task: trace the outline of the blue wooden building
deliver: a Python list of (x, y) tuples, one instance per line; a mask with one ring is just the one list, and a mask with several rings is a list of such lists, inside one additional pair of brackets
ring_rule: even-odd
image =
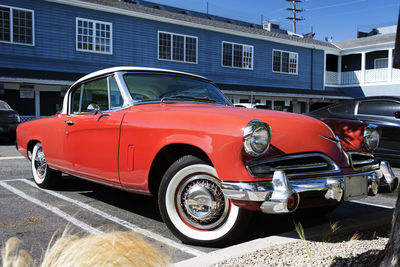
[(349, 97), (334, 86), (325, 86), (326, 54), (339, 54), (340, 49), (331, 43), (319, 41), (309, 38), (265, 29), (261, 26), (186, 10), (164, 6), (143, 1), (89, 0), (0, 0), (0, 99), (4, 99), (22, 115), (37, 117), (51, 115), (55, 113), (68, 86), (76, 79), (90, 72), (113, 66), (138, 66), (164, 68), (188, 72), (204, 76), (216, 82), (233, 103), (260, 103), (272, 109), (291, 111), (299, 113), (308, 111), (313, 103), (324, 102), (332, 102)]

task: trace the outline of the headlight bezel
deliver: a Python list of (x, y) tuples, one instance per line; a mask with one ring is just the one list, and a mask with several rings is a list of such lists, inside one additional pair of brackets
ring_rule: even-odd
[(243, 145), (245, 152), (249, 155), (253, 157), (258, 157), (266, 153), (270, 145), (271, 137), (271, 127), (266, 123), (262, 121), (258, 120), (251, 120), (244, 129), (243, 138)]
[(372, 124), (368, 124), (364, 130), (363, 137), (363, 144), (366, 150), (370, 152), (375, 150), (379, 145), (381, 135), (380, 128), (376, 125)]

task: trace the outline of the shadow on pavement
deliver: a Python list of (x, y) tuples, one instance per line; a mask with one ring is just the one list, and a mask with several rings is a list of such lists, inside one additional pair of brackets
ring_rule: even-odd
[[(311, 227), (327, 223), (331, 223), (356, 216), (363, 215), (374, 214), (386, 209), (367, 205), (351, 202), (344, 202), (334, 211), (325, 217), (313, 216), (312, 212), (295, 212), (291, 214), (281, 215), (272, 215), (255, 212), (252, 220), (248, 228), (249, 229), (245, 236), (235, 244), (261, 238), (286, 233), (294, 230), (294, 222), (301, 222), (303, 228)], [(127, 211), (133, 213), (161, 222), (162, 220), (158, 209), (157, 198), (143, 195), (134, 194), (92, 182), (76, 178), (72, 176), (64, 176), (58, 189), (56, 190), (63, 191), (75, 191), (87, 197)]]

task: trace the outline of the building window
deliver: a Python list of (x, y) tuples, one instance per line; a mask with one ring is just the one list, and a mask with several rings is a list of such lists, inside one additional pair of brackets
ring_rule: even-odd
[(298, 53), (288, 52), (287, 51), (273, 50), (273, 72), (296, 74), (298, 73)]
[(158, 59), (161, 60), (175, 61), (180, 62), (193, 63), (197, 63), (197, 43), (198, 39), (197, 37), (177, 34), (158, 31)]
[(374, 59), (374, 69), (384, 68), (388, 68), (388, 58), (378, 58)]
[(222, 66), (227, 67), (239, 68), (246, 69), (253, 69), (253, 46), (234, 43), (228, 42), (222, 42)]
[(112, 24), (105, 22), (91, 20), (78, 18), (76, 20), (76, 50), (80, 51), (101, 53), (112, 54)]
[(0, 41), (18, 44), (23, 44), (34, 45), (34, 14), (33, 10), (24, 9), (11, 7), (0, 5)]

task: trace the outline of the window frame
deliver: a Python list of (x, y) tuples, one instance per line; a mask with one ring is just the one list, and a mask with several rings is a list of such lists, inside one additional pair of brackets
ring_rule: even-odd
[[(93, 53), (104, 54), (112, 55), (113, 53), (113, 24), (110, 22), (88, 19), (80, 17), (76, 17), (75, 32), (76, 42), (75, 40), (76, 46), (75, 44), (76, 51), (83, 52)], [(92, 50), (80, 48), (78, 48), (78, 25), (79, 21), (93, 23), (93, 34), (92, 38), (93, 44), (93, 48)], [(105, 51), (99, 51), (95, 50), (96, 44), (96, 34), (95, 36), (96, 28), (96, 24), (100, 24), (109, 25), (110, 27), (110, 50), (109, 52)]]
[[(0, 4), (0, 7), (9, 8), (10, 10), (10, 41), (8, 41), (0, 40), (0, 43), (4, 43), (22, 45), (31, 46), (35, 46), (35, 17), (34, 10), (30, 9), (16, 7), (4, 5)], [(32, 43), (28, 43), (16, 42), (12, 39), (14, 39), (14, 33), (13, 10), (18, 10), (27, 12), (31, 12), (32, 18)]]
[[(294, 75), (298, 75), (299, 59), (299, 53), (295, 52), (285, 51), (286, 50), (273, 49), (272, 52), (272, 72), (274, 73), (287, 74)], [(274, 55), (275, 51), (280, 53), (280, 71), (275, 71), (274, 68)], [(282, 67), (283, 63), (282, 58), (282, 53), (288, 53), (288, 72), (286, 72), (282, 71)], [(291, 68), (291, 58), (294, 56), (296, 60), (296, 72), (290, 72)]]
[[(159, 31), (161, 30), (157, 31), (157, 59), (161, 61), (177, 62), (181, 63), (198, 64), (198, 55), (199, 51), (198, 46), (198, 38), (199, 37), (190, 35), (175, 33), (164, 31)], [(160, 33), (170, 35), (170, 55), (171, 55), (170, 59), (164, 58), (160, 58)], [(183, 38), (183, 53), (184, 59), (182, 60), (178, 60), (174, 59), (174, 45), (173, 47), (174, 40), (174, 36), (184, 37)], [(187, 45), (186, 38), (192, 38), (196, 40), (196, 52), (195, 57), (196, 55), (196, 60), (195, 62), (191, 61), (187, 61), (187, 50), (186, 43)]]
[[(68, 99), (67, 115), (70, 116), (76, 116), (87, 115), (90, 113), (81, 111), (82, 107), (82, 100), (83, 92), (85, 89), (85, 84), (102, 79), (106, 79), (107, 88), (108, 108), (107, 110), (99, 110), (102, 112), (106, 112), (108, 113), (124, 109), (127, 107), (123, 94), (119, 85), (118, 86), (117, 76), (114, 74), (110, 74), (112, 75), (108, 75), (96, 77), (92, 79), (85, 80), (71, 88), (69, 92)], [(118, 87), (118, 90), (121, 96), (123, 101), (122, 106), (116, 107), (111, 107), (111, 90), (110, 79), (115, 79), (115, 81)], [(79, 113), (74, 114), (73, 111), (73, 101), (72, 99), (75, 92), (80, 89), (81, 90), (79, 100)]]
[[(238, 43), (227, 41), (222, 41), (221, 46), (221, 67), (231, 68), (235, 69), (252, 70), (254, 69), (254, 46), (252, 45), (250, 45)], [(242, 67), (236, 67), (234, 65), (234, 52), (235, 54), (234, 46), (237, 45), (242, 46)], [(225, 65), (224, 64), (224, 44), (230, 44), (232, 45), (231, 54), (231, 61), (232, 65), (231, 66)], [(245, 58), (244, 54), (245, 50), (245, 48), (251, 50), (251, 67), (249, 68), (247, 67), (243, 67), (244, 66)]]

